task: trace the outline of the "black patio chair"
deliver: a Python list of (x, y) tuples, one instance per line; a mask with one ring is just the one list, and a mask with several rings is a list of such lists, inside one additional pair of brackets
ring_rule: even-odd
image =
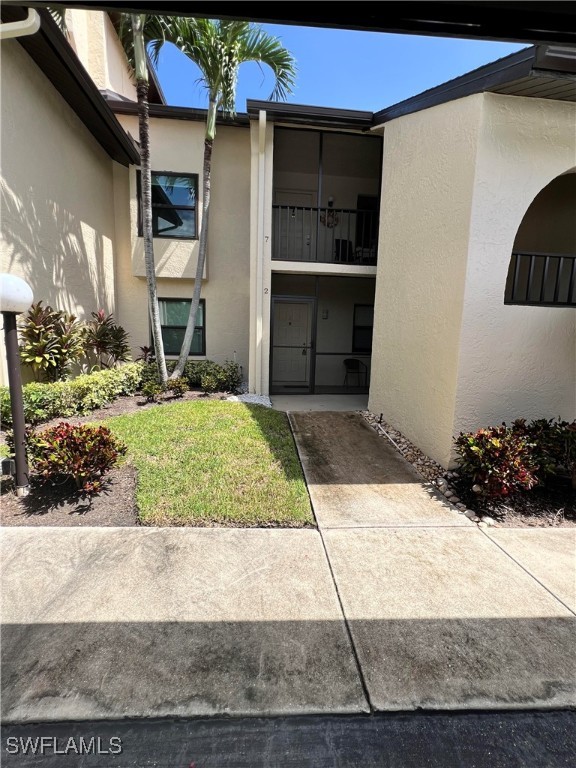
[(356, 377), (356, 386), (366, 386), (367, 382), (367, 365), (360, 360), (355, 358), (348, 358), (343, 361), (345, 369), (344, 387), (350, 386), (349, 381), (350, 377)]

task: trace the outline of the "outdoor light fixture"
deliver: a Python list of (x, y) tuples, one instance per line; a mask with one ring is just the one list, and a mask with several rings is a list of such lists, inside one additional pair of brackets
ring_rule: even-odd
[(29, 492), (29, 482), (25, 440), (25, 426), (17, 330), (16, 315), (22, 313), (28, 309), (33, 301), (33, 293), (29, 285), (22, 279), (13, 275), (5, 274), (0, 274), (0, 309), (3, 318), (9, 386), (14, 438), (15, 462), (16, 466), (15, 479), (16, 492), (17, 496), (26, 496)]
[(328, 199), (328, 207), (333, 207), (334, 203), (334, 198), (331, 196), (329, 196)]

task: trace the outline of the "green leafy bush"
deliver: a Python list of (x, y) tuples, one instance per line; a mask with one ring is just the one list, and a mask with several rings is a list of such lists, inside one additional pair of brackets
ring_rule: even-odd
[(101, 489), (102, 482), (101, 478), (113, 467), (117, 464), (119, 457), (126, 453), (126, 446), (116, 439), (108, 428), (103, 426), (97, 427), (86, 425), (72, 425), (62, 422), (56, 426), (29, 436), (29, 451), (32, 465), (36, 472), (46, 480), (61, 477), (72, 477), (78, 488), (88, 493), (94, 493)]
[[(120, 396), (134, 394), (140, 387), (143, 362), (133, 362), (114, 368), (82, 375), (72, 380), (49, 383), (28, 383), (23, 388), (23, 396), (25, 420), (32, 425), (55, 418), (87, 413), (93, 409), (105, 406)], [(0, 404), (2, 424), (7, 425), (11, 424), (10, 400), (8, 387), (2, 387), (0, 391)]]
[(236, 363), (232, 361), (226, 361), (224, 365), (220, 365), (210, 360), (204, 361), (189, 361), (186, 365), (184, 371), (184, 375), (188, 380), (191, 388), (200, 386), (204, 392), (212, 392), (221, 391), (234, 392), (238, 390), (242, 380), (241, 367)]
[(98, 312), (91, 312), (93, 320), (86, 324), (85, 345), (86, 351), (95, 355), (98, 365), (102, 368), (109, 368), (114, 366), (119, 362), (127, 362), (130, 358), (130, 349), (128, 341), (128, 335), (124, 328), (114, 323), (113, 314), (106, 315), (101, 308)]
[(182, 397), (189, 390), (188, 384), (188, 380), (184, 377), (179, 377), (181, 378), (171, 379), (168, 383), (168, 387), (175, 397)]
[(226, 391), (234, 393), (238, 391), (242, 382), (242, 375), (241, 366), (237, 363), (232, 361), (226, 360), (223, 366), (224, 382)]
[(573, 482), (576, 468), (576, 422), (571, 424), (565, 421), (540, 419), (528, 423), (523, 419), (518, 419), (509, 427), (505, 425), (481, 429), (474, 433), (461, 433), (455, 441), (455, 448), (459, 458), (459, 474), (463, 481), (471, 487), (476, 485), (483, 496), (490, 498), (504, 497), (514, 493), (529, 490), (539, 484), (544, 484), (549, 476), (557, 473), (560, 468), (572, 472)]
[(154, 380), (150, 380), (146, 382), (142, 388), (142, 393), (146, 398), (147, 402), (158, 402), (161, 394), (163, 393), (164, 389), (160, 383)]
[(48, 306), (44, 307), (40, 301), (30, 307), (19, 326), (20, 344), (20, 354), (22, 363), (31, 367), (34, 377), (38, 380), (56, 381), (64, 378), (69, 374), (71, 365), (83, 357), (86, 332), (82, 323), (74, 316)]
[(570, 423), (562, 420), (546, 419), (538, 419), (527, 423), (525, 419), (519, 419), (513, 422), (511, 429), (516, 434), (525, 436), (533, 446), (532, 453), (533, 458), (539, 469), (538, 476), (541, 483), (545, 482), (548, 476), (557, 474), (562, 470), (572, 474), (572, 482), (576, 489), (576, 422)]

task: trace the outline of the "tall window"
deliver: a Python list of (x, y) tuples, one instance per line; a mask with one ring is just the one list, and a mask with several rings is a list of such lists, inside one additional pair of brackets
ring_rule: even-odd
[(373, 323), (374, 313), (374, 309), (373, 305), (367, 305), (355, 304), (354, 309), (353, 344), (353, 348), (352, 352), (355, 354), (371, 354), (372, 350)]
[[(179, 355), (181, 349), (190, 309), (191, 299), (159, 299), (160, 319), (165, 355)], [(202, 356), (206, 354), (205, 332), (205, 300), (201, 298), (196, 318), (196, 324), (190, 354)]]
[[(181, 239), (197, 239), (197, 200), (198, 174), (152, 172), (152, 225), (154, 237)], [(142, 202), (141, 175), (138, 171), (138, 191), (139, 207), (138, 234), (142, 237)]]

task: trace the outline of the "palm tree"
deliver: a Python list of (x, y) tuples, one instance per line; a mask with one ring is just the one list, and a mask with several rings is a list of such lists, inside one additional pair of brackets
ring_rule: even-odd
[[(213, 144), (216, 132), (216, 118), (219, 110), (232, 117), (235, 113), (236, 88), (239, 67), (243, 62), (253, 61), (269, 65), (275, 77), (275, 84), (270, 99), (284, 99), (292, 92), (296, 70), (293, 56), (281, 45), (281, 41), (249, 22), (185, 18), (164, 19), (164, 39), (171, 42), (199, 67), (208, 96), (208, 110), (204, 143), (202, 219), (200, 233), (198, 259), (193, 294), (188, 321), (179, 358), (172, 377), (177, 378), (182, 376), (190, 351), (194, 333), (196, 315), (198, 310), (206, 255), (210, 206), (211, 166)], [(157, 61), (163, 39), (159, 38), (151, 43), (152, 57)]]
[(122, 42), (130, 64), (133, 68), (136, 80), (138, 105), (141, 183), (142, 199), (142, 229), (144, 245), (144, 256), (148, 293), (148, 301), (154, 349), (161, 385), (166, 386), (168, 379), (161, 328), (153, 247), (152, 208), (148, 92), (149, 86), (146, 44), (152, 37), (161, 47), (164, 25), (158, 17), (141, 14), (123, 14), (118, 29), (119, 37)]

